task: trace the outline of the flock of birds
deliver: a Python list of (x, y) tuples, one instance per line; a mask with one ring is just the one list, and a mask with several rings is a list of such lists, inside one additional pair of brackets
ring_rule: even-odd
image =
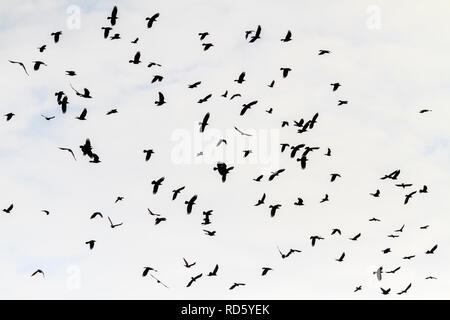
[[(302, 169), (306, 169), (313, 153), (317, 153), (320, 147), (301, 144), (281, 143), (280, 153), (285, 154), (298, 163)], [(319, 113), (315, 113), (311, 118), (302, 118), (297, 121), (282, 121), (281, 128), (294, 126), (299, 134), (313, 130), (319, 119)], [(116, 40), (121, 39), (121, 35), (113, 30), (119, 20), (118, 11), (116, 5), (107, 19), (107, 26), (102, 27), (103, 39)], [(79, 147), (83, 157), (87, 157), (90, 163), (96, 164), (101, 163), (100, 156), (95, 152), (90, 139), (86, 139)], [(211, 229), (213, 210), (203, 211), (202, 230), (206, 236), (213, 238), (217, 232)], [(221, 183), (226, 183), (228, 175), (233, 173), (234, 167), (219, 161), (212, 169), (219, 174)], [(405, 190), (412, 190), (414, 184), (408, 183), (396, 183), (401, 173), (399, 169), (384, 175), (379, 179), (394, 181), (395, 186)], [(217, 263), (211, 272), (194, 275), (186, 282), (186, 287), (191, 287), (204, 276), (214, 277), (219, 275), (219, 267)], [(69, 94), (58, 90), (55, 94), (57, 103), (64, 115), (67, 111), (69, 104)], [(404, 202), (405, 206), (416, 196), (428, 194), (428, 187), (425, 185), (405, 194)], [(156, 275), (157, 270), (149, 266), (143, 266), (142, 277), (151, 277), (160, 285), (169, 288), (167, 284), (159, 279)], [(244, 38), (251, 44), (261, 38), (262, 28), (258, 25), (255, 30), (245, 31)], [(192, 214), (198, 198), (198, 194), (189, 194), (184, 202), (187, 214)], [(88, 88), (78, 89), (69, 84), (75, 95), (84, 99), (93, 99), (92, 94)], [(200, 32), (198, 35), (204, 51), (210, 50), (215, 45), (207, 41), (209, 32)], [(401, 265), (387, 272), (381, 266), (373, 272), (377, 279), (381, 281), (384, 274), (393, 274), (401, 270)], [(295, 254), (300, 254), (302, 250), (291, 248), (287, 250), (282, 250), (277, 247), (280, 257), (284, 260)], [(239, 115), (244, 116), (257, 104), (258, 99), (243, 103)], [(176, 201), (187, 191), (185, 186), (177, 186), (172, 189), (172, 201)], [(165, 181), (165, 177), (161, 177), (151, 181), (153, 194), (158, 194), (159, 189)], [(272, 203), (267, 206), (270, 217), (274, 218), (283, 205), (279, 203)], [(155, 218), (155, 225), (167, 222), (167, 218), (147, 208), (148, 214)], [(147, 29), (153, 28), (161, 15), (157, 13), (145, 19)], [(208, 111), (199, 123), (199, 131), (203, 133), (209, 124), (210, 115)], [(275, 179), (287, 170), (283, 168), (279, 168), (266, 177), (269, 182)], [(154, 103), (157, 107), (161, 107), (167, 102), (165, 96), (162, 92), (158, 92), (158, 96)], [(326, 238), (321, 235), (310, 235), (311, 248), (317, 246), (319, 242)], [(143, 161), (150, 161), (154, 153), (154, 149), (143, 149)], [(400, 237), (405, 227), (404, 224), (387, 236), (393, 239)], [(44, 61), (32, 61), (33, 69), (36, 73), (43, 67), (48, 66)], [(130, 64), (137, 65), (143, 62), (139, 51), (129, 60)], [(227, 89), (220, 97), (232, 100), (242, 96), (238, 93), (230, 94)], [(54, 44), (58, 44), (63, 34), (61, 30), (51, 33)], [(258, 207), (266, 205), (267, 196), (264, 192), (254, 205)], [(73, 159), (77, 160), (76, 152), (70, 147), (59, 147), (59, 149), (70, 154)], [(261, 266), (261, 276), (268, 276), (274, 269), (270, 266)], [(13, 64), (20, 66), (26, 74), (30, 76), (26, 66), (22, 61), (8, 60)], [(89, 250), (95, 250), (96, 239), (90, 239), (84, 242)], [(340, 173), (332, 172), (329, 180), (332, 184), (342, 178)], [(246, 81), (246, 73), (242, 71), (234, 82), (241, 84)], [(83, 121), (87, 120), (88, 111), (85, 107), (76, 119)], [(333, 228), (330, 233), (330, 237), (343, 236), (340, 228)], [(280, 68), (282, 78), (286, 78), (292, 70), (287, 67)], [(111, 229), (122, 227), (123, 222), (115, 223), (107, 216)], [(196, 262), (189, 262), (183, 257), (183, 266), (188, 269), (196, 266)], [(105, 218), (101, 212), (95, 212), (89, 216), (91, 220)], [(235, 282), (230, 285), (229, 290), (233, 290), (247, 284), (242, 282)], [(332, 92), (337, 91), (342, 86), (340, 82), (330, 83)], [(293, 40), (291, 30), (280, 41), (285, 43)], [(298, 206), (305, 206), (304, 200), (300, 196), (291, 205)], [(342, 252), (334, 261), (341, 263), (345, 262), (346, 253)], [(14, 203), (2, 210), (6, 214), (13, 214)], [(413, 284), (409, 283), (405, 288), (397, 292), (398, 295), (406, 294)], [(429, 255), (434, 254), (438, 247), (437, 244), (422, 254)], [(381, 190), (377, 189), (367, 195), (377, 198), (381, 196)], [(206, 103), (213, 95), (209, 94), (198, 100), (199, 104)], [(318, 57), (331, 54), (330, 50), (322, 49), (318, 51)], [(151, 83), (163, 81), (164, 76), (155, 74)], [(196, 89), (202, 82), (198, 81), (187, 85), (189, 89)], [(321, 204), (332, 200), (328, 194), (324, 194), (320, 201)], [(349, 237), (349, 241), (358, 241), (362, 234), (358, 233)], [(146, 67), (151, 68), (162, 67), (158, 62), (150, 62)], [(45, 272), (41, 269), (37, 269), (31, 276), (41, 275), (45, 278)], [(75, 70), (65, 70), (66, 76), (73, 77), (77, 75)], [(380, 287), (381, 294), (388, 295), (392, 289)], [(7, 121), (11, 121), (16, 114), (10, 112), (5, 115)], [(55, 120), (55, 115), (41, 115), (47, 121)], [(339, 99), (336, 105), (341, 106), (348, 104), (348, 100)], [(328, 147), (323, 156), (332, 157), (332, 150)], [(265, 175), (260, 175), (252, 180), (257, 183), (262, 181)], [(403, 260), (412, 260), (416, 254), (404, 255)], [(233, 128), (242, 136), (252, 136), (237, 128)], [(46, 52), (46, 44), (37, 48), (40, 53)], [(118, 109), (111, 109), (106, 115), (118, 114)], [(391, 248), (384, 248), (381, 253), (386, 254), (391, 253)], [(376, 223), (380, 222), (379, 218), (373, 217), (368, 221)], [(354, 292), (363, 290), (362, 285), (356, 285)], [(254, 150), (243, 150), (245, 158)], [(227, 144), (226, 139), (221, 139), (216, 145)], [(118, 196), (114, 202), (124, 201), (124, 196)], [(276, 80), (272, 80), (267, 86), (273, 88)], [(429, 109), (421, 109), (419, 113), (431, 112)], [(426, 276), (426, 280), (437, 279), (433, 276)], [(430, 226), (426, 225), (419, 228), (423, 231)], [(49, 210), (41, 210), (44, 214), (49, 215)], [(139, 37), (130, 42), (137, 44)], [(265, 111), (270, 114), (274, 110), (271, 108)], [(196, 155), (202, 156), (202, 151)]]

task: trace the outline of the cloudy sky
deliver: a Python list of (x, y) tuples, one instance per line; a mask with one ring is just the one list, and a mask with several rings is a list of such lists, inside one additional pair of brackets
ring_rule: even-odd
[[(450, 84), (449, 1), (434, 1), (432, 6), (422, 1), (260, 1), (95, 1), (37, 1), (0, 2), (0, 104), (1, 114), (14, 113), (12, 120), (0, 119), (0, 208), (15, 204), (11, 213), (0, 213), (0, 298), (121, 299), (371, 299), (386, 298), (450, 299), (448, 217), (450, 168), (448, 88)], [(305, 171), (287, 152), (280, 153), (280, 143), (321, 147), (309, 155)], [(103, 39), (102, 27), (111, 25), (106, 19), (117, 4), (119, 20), (111, 33), (120, 33), (121, 40)], [(299, 135), (292, 122), (311, 118), (317, 111), (320, 115), (315, 128)], [(79, 147), (88, 137), (102, 162), (92, 165)], [(406, 191), (379, 177), (401, 168), (398, 182), (413, 183)], [(234, 167), (224, 184), (213, 167), (219, 160)], [(63, 115), (53, 93), (63, 90), (69, 98), (68, 112)], [(245, 40), (245, 32), (262, 25), (261, 39), (251, 44)], [(144, 265), (158, 269), (154, 275), (170, 287), (159, 286), (153, 278), (141, 276)], [(386, 271), (402, 266), (396, 274), (386, 274), (380, 283), (372, 273), (382, 265)], [(404, 206), (404, 195), (427, 184), (429, 194), (417, 194)], [(79, 89), (90, 88), (92, 100), (77, 96), (69, 85)], [(206, 131), (200, 135), (198, 123), (208, 111), (211, 115)], [(212, 225), (202, 226), (202, 211), (213, 209)], [(290, 247), (303, 251), (282, 260), (276, 246), (287, 252)], [(168, 218), (156, 227), (147, 208)], [(191, 215), (187, 215), (184, 201), (199, 195)], [(159, 12), (160, 16), (152, 28), (147, 30), (145, 18)], [(166, 177), (156, 196), (152, 193), (151, 181)], [(243, 103), (259, 100), (243, 117), (239, 115)], [(316, 234), (326, 238), (312, 248), (308, 237)], [(287, 170), (269, 183), (267, 176), (281, 167)], [(140, 50), (142, 63), (135, 66), (127, 62)], [(155, 106), (159, 91), (164, 93), (167, 103), (160, 107)], [(178, 200), (172, 201), (172, 190), (186, 185)], [(191, 276), (204, 274), (190, 289), (185, 287)], [(144, 162), (144, 148), (156, 151), (149, 162)], [(221, 265), (217, 278), (206, 277), (216, 264)], [(404, 231), (395, 239), (386, 237), (404, 224)], [(8, 60), (23, 61), (29, 75)], [(233, 81), (245, 70), (247, 79), (242, 85)], [(220, 96), (226, 91), (242, 95), (232, 100)], [(268, 205), (282, 204), (272, 219)], [(290, 30), (294, 40), (284, 44), (280, 40)], [(62, 30), (61, 40), (55, 44), (50, 34)], [(253, 206), (264, 192), (267, 196), (264, 206)], [(47, 63), (37, 71), (32, 70), (35, 59)], [(124, 225), (111, 230), (106, 217)], [(103, 213), (104, 219), (88, 219), (95, 210)], [(43, 269), (46, 278), (29, 276), (37, 269)], [(188, 270), (183, 265), (183, 257), (197, 264)], [(87, 107), (87, 121), (74, 119)], [(59, 148), (73, 148), (77, 161)], [(227, 290), (235, 282), (247, 283), (243, 288)], [(338, 173), (343, 177), (330, 184), (330, 173)], [(84, 242), (96, 239), (95, 249), (90, 251)], [(396, 295), (411, 282), (412, 286), (407, 295)], [(393, 289), (389, 296), (381, 296), (380, 287)], [(292, 68), (287, 78), (282, 78), (281, 67)], [(212, 93), (210, 101), (199, 105), (196, 101)], [(340, 228), (343, 236), (330, 236), (332, 228)], [(424, 253), (434, 245), (440, 245), (433, 256)], [(252, 133), (252, 137), (241, 136), (233, 127)], [(163, 82), (150, 83), (154, 75), (163, 75)], [(330, 49), (331, 55), (317, 56), (319, 49)], [(217, 231), (215, 238), (204, 235), (204, 229)], [(211, 34), (201, 42), (197, 33), (207, 31)], [(292, 205), (299, 196), (304, 200), (304, 207)], [(150, 61), (159, 62), (163, 67), (146, 68)], [(275, 269), (261, 278), (261, 267)], [(343, 86), (332, 93), (332, 82), (340, 82)], [(343, 264), (335, 261), (342, 252), (347, 253)], [(76, 70), (76, 77), (65, 76), (65, 70)], [(215, 45), (207, 51), (202, 51), (205, 41)], [(368, 195), (378, 189), (382, 192), (378, 199)], [(356, 242), (347, 239), (359, 233), (363, 236)], [(189, 84), (201, 80), (198, 88), (188, 89)], [(349, 101), (348, 105), (337, 107), (339, 99)], [(251, 180), (261, 174), (265, 175), (260, 183)], [(332, 157), (323, 156), (328, 147), (332, 149)], [(328, 193), (330, 202), (318, 203)], [(228, 145), (215, 146), (224, 137)], [(36, 49), (45, 44), (47, 48), (42, 54)], [(353, 294), (354, 287), (361, 285), (363, 290)], [(254, 152), (244, 159), (245, 148)], [(114, 107), (119, 113), (105, 116)], [(124, 196), (124, 201), (114, 203), (117, 196)], [(410, 261), (401, 258), (409, 255), (417, 256)], [(419, 114), (420, 109), (432, 109), (429, 113)], [(40, 115), (56, 117), (48, 122)], [(289, 121), (289, 126), (281, 128), (282, 121)], [(382, 222), (368, 222), (374, 216)], [(424, 280), (432, 274), (438, 280)], [(275, 79), (274, 89), (266, 86)], [(272, 115), (264, 111), (273, 107)]]

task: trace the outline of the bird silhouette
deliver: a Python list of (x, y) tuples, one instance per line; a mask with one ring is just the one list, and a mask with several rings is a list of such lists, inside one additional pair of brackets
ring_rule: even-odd
[(314, 247), (317, 241), (320, 240), (324, 240), (324, 238), (320, 236), (310, 236), (311, 243), (312, 247)]
[(66, 151), (70, 153), (74, 159), (75, 161), (76, 159), (74, 152), (73, 153), (72, 149), (63, 147), (59, 147), (60, 150)]
[(336, 259), (336, 261), (341, 262), (343, 262), (344, 261), (345, 253), (344, 251), (338, 259)]
[(283, 42), (288, 42), (292, 40), (292, 34), (290, 30), (288, 30), (288, 31), (284, 38), (280, 40)]
[(151, 267), (147, 267), (149, 266), (145, 267), (144, 266), (144, 270), (142, 274), (142, 277), (146, 277), (149, 273), (150, 272), (152, 271), (157, 272), (157, 270)]
[(330, 54), (331, 52), (328, 50), (321, 49), (321, 51), (320, 49), (318, 55)]
[(434, 254), (435, 250), (437, 249), (438, 245), (436, 245), (438, 244), (434, 245), (431, 249), (426, 251), (426, 254)]
[(8, 113), (4, 115), (6, 117), (6, 121), (10, 121), (15, 115), (14, 113)]
[(40, 269), (38, 269), (32, 273), (31, 276), (32, 277), (38, 274), (41, 274), (45, 279), (45, 273)]
[(183, 258), (184, 264), (184, 265), (186, 268), (190, 268), (194, 266), (195, 264), (196, 266), (196, 262), (190, 263), (189, 264), (185, 258)]
[(102, 216), (101, 212), (94, 212), (90, 217), (90, 219), (93, 219), (97, 217), (98, 216), (101, 218), (103, 218), (103, 214)]
[(211, 43), (202, 43), (203, 49), (205, 51), (209, 50), (212, 46), (215, 46)]
[(260, 182), (263, 177), (263, 175), (259, 175), (257, 178), (253, 179), (254, 181), (259, 182)]
[(113, 229), (119, 226), (123, 225), (123, 223), (115, 224), (113, 223), (110, 217), (108, 217), (109, 223), (110, 223), (110, 227)]
[(390, 293), (391, 289), (390, 288), (386, 289), (380, 288), (382, 292), (383, 295), (388, 295)]
[(54, 42), (54, 43), (58, 43), (61, 35), (62, 35), (62, 31), (59, 31), (51, 33), (52, 38), (53, 36)]
[(211, 272), (209, 272), (208, 276), (217, 276), (217, 273), (219, 269), (219, 265), (217, 263), (213, 271)]
[(153, 149), (146, 149), (148, 150), (143, 150), (143, 152), (145, 155), (145, 161), (149, 161), (151, 157), (154, 152)]
[(407, 293), (407, 291), (411, 288), (412, 284), (411, 282), (405, 289), (397, 293), (399, 295)]
[(348, 238), (353, 241), (357, 241), (358, 239), (361, 235), (361, 233), (358, 233), (358, 234), (351, 238)]
[(204, 132), (205, 129), (208, 124), (208, 120), (210, 116), (210, 112), (206, 113), (202, 121), (200, 123), (199, 121), (200, 128), (200, 132)]
[(10, 214), (14, 206), (12, 203), (8, 208), (1, 210), (4, 212), (9, 214), (9, 212)]
[(341, 230), (336, 228), (335, 228), (333, 229), (332, 230), (331, 235), (337, 234), (341, 235)]
[(166, 103), (164, 95), (160, 92), (158, 94), (158, 99), (159, 100), (155, 101), (155, 103), (157, 106), (161, 106)]
[(159, 13), (155, 13), (152, 17), (146, 17), (147, 24), (147, 28), (151, 28), (153, 25), (153, 23), (157, 21), (157, 19), (160, 15)]
[(275, 216), (276, 212), (279, 208), (281, 208), (282, 205), (280, 204), (276, 204), (274, 205), (269, 205), (270, 210), (271, 208), (270, 212), (270, 216), (273, 217)]
[(202, 274), (200, 274), (194, 277), (191, 277), (191, 279), (187, 285), (187, 287), (189, 287), (197, 280), (202, 277)]
[(385, 272), (388, 273), (393, 274), (397, 272), (397, 271), (401, 269), (400, 265), (399, 267), (396, 268), (392, 270)]
[(153, 180), (151, 183), (153, 186), (153, 194), (156, 194), (157, 193), (159, 188), (162, 184), (162, 183), (165, 179), (166, 178), (162, 177), (157, 180)]
[(414, 191), (406, 195), (405, 196), (404, 204), (406, 205), (412, 197), (413, 195), (417, 193), (417, 191)]
[(33, 64), (33, 69), (34, 71), (38, 71), (39, 70), (41, 65), (47, 66), (48, 65), (41, 61), (32, 61), (34, 65)]
[(210, 236), (215, 236), (216, 232), (216, 231), (202, 230), (206, 233), (204, 234)]
[(94, 246), (96, 242), (96, 240), (92, 240), (85, 242), (89, 247), (90, 250), (93, 250)]
[(298, 196), (296, 203), (295, 201), (294, 205), (299, 206), (303, 206), (304, 204), (303, 199), (299, 197)]
[(196, 198), (197, 200), (197, 195), (194, 195), (189, 201), (185, 201), (185, 203), (187, 206), (187, 214), (190, 214), (192, 211), (193, 206), (195, 203)]
[(262, 276), (268, 275), (267, 274), (268, 272), (274, 270), (271, 268), (267, 267), (263, 267), (262, 270)]
[(370, 193), (370, 195), (372, 195), (374, 197), (379, 197), (380, 195), (380, 191), (378, 188), (375, 193)]
[(290, 249), (287, 254), (282, 253), (279, 247), (277, 247), (280, 254), (283, 260), (284, 259), (285, 259), (291, 255), (291, 254), (296, 253), (300, 253), (303, 251), (295, 249)]
[(240, 133), (241, 135), (246, 136), (252, 136), (249, 134), (245, 133), (236, 127), (234, 127), (236, 131)]
[(193, 89), (193, 88), (197, 88), (201, 83), (201, 81), (198, 81), (194, 83), (189, 85), (188, 88)]
[(231, 290), (232, 290), (240, 286), (245, 286), (245, 283), (235, 283), (228, 289)]
[(243, 116), (246, 112), (249, 109), (259, 101), (255, 100), (253, 101), (242, 105), (243, 107), (241, 110), (240, 115)]
[(172, 201), (173, 200), (175, 200), (180, 192), (185, 189), (185, 186), (183, 186), (179, 188), (172, 191), (173, 193)]
[(334, 88), (332, 88), (334, 93), (334, 91), (335, 91), (341, 86), (340, 83), (336, 82), (337, 83), (333, 83), (329, 84)]
[(45, 48), (46, 50), (46, 45), (42, 45), (41, 47), (38, 47), (39, 52), (42, 52), (40, 53), (44, 52)]
[(271, 181), (276, 177), (285, 171), (285, 169), (280, 169), (276, 171), (271, 173), (271, 174), (268, 179), (268, 181)]
[(202, 104), (200, 103), (204, 103), (208, 101), (212, 96), (212, 94), (209, 94), (203, 98), (199, 99), (198, 102), (198, 103)]
[(225, 163), (221, 162), (218, 162), (216, 166), (216, 167), (213, 168), (214, 171), (217, 170), (219, 174), (220, 174), (222, 178), (222, 182), (225, 182), (226, 180), (226, 178), (229, 173), (234, 167), (228, 167)]
[(357, 286), (354, 291), (355, 292), (361, 291), (362, 290), (362, 286)]
[(329, 197), (328, 194), (325, 194), (325, 197), (319, 202), (322, 203), (329, 201)]
[(69, 71), (65, 71), (66, 75), (71, 76), (75, 76), (76, 74), (76, 72), (75, 71), (67, 70)]
[(141, 54), (139, 51), (137, 51), (134, 56), (132, 60), (129, 60), (129, 63), (136, 64), (142, 63), (141, 62), (140, 58)]
[(200, 36), (200, 41), (205, 39), (209, 34), (208, 32), (202, 32), (200, 33), (197, 34)]
[(90, 91), (86, 88), (84, 88), (83, 93), (81, 93), (78, 91), (70, 84), (71, 88), (75, 91), (76, 95), (84, 98), (92, 98), (91, 94), (90, 96)]
[(396, 170), (391, 173), (386, 175), (385, 175), (381, 178), (379, 179), (383, 180), (388, 179), (397, 180), (397, 179), (400, 174), (400, 170)]
[(77, 117), (76, 118), (76, 119), (80, 120), (84, 121), (82, 120), (86, 120), (87, 110), (88, 109), (84, 108), (80, 115)]
[(246, 80), (244, 79), (246, 74), (247, 73), (243, 72), (239, 75), (238, 79), (234, 80), (236, 82), (240, 84), (241, 84)]
[(112, 27), (104, 27), (100, 28), (104, 31), (103, 33), (104, 39), (107, 39), (111, 30), (112, 30)]
[[(250, 37), (249, 43), (253, 43), (254, 42), (258, 39), (260, 38), (261, 32), (262, 30), (260, 25), (259, 24), (255, 32), (251, 38)], [(251, 31), (249, 34), (252, 33)]]
[(257, 202), (254, 206), (258, 206), (265, 203), (264, 202), (264, 201), (266, 197), (266, 196), (265, 192), (262, 197)]
[(117, 13), (118, 11), (117, 6), (114, 6), (112, 12), (111, 11), (111, 16), (107, 17), (107, 20), (110, 20), (111, 25), (114, 26), (119, 18), (117, 17)]
[(288, 75), (291, 70), (292, 72), (292, 69), (291, 68), (283, 67), (279, 69), (283, 72), (282, 73), (283, 78), (286, 78)]
[(341, 175), (336, 173), (332, 173), (331, 176), (331, 182), (334, 182), (335, 181), (337, 177), (341, 177)]
[(422, 188), (422, 189), (419, 190), (419, 193), (428, 193), (428, 188), (425, 184)]

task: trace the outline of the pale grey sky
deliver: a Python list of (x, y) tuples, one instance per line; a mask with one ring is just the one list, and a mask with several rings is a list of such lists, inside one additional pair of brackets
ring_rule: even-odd
[[(448, 35), (450, 6), (447, 1), (434, 1), (432, 6), (423, 1), (171, 1), (100, 1), (43, 1), (1, 2), (0, 11), (1, 115), (12, 112), (17, 115), (10, 121), (0, 120), (1, 209), (15, 203), (11, 214), (0, 213), (0, 298), (47, 298), (230, 299), (389, 299), (449, 299), (449, 190), (450, 173), (448, 88), (450, 71)], [(280, 154), (279, 142), (321, 147), (310, 155), (306, 171), (286, 153)], [(412, 191), (428, 185), (429, 194), (416, 194), (406, 206), (402, 203), (407, 192), (379, 177), (401, 168), (398, 182), (413, 183)], [(110, 25), (106, 18), (117, 4), (119, 19), (113, 31), (121, 34), (122, 40), (104, 40), (101, 27)], [(82, 156), (79, 146), (89, 137), (102, 162), (94, 165)], [(318, 111), (320, 116), (314, 129), (298, 135), (292, 120), (309, 119)], [(213, 208), (212, 224), (205, 229), (218, 231), (214, 238), (203, 235), (202, 212)], [(223, 184), (213, 166), (222, 160), (235, 167)], [(69, 97), (68, 112), (63, 115), (53, 93), (62, 89)], [(149, 277), (141, 278), (144, 265), (158, 269), (155, 275), (171, 288), (167, 290)], [(243, 32), (253, 29), (262, 25), (261, 39), (249, 45)], [(396, 274), (387, 274), (380, 283), (372, 273), (381, 265), (386, 271), (402, 266)], [(94, 99), (84, 99), (75, 95), (70, 87), (89, 88)], [(192, 214), (188, 216), (183, 202), (195, 194), (199, 195)], [(197, 33), (207, 31), (211, 34), (204, 40), (215, 45), (203, 52)], [(297, 248), (303, 252), (282, 260), (277, 249)], [(198, 122), (210, 111), (210, 124), (202, 135), (198, 131)], [(156, 226), (147, 208), (163, 215), (168, 220)], [(159, 12), (160, 16), (152, 28), (147, 30), (145, 18)], [(151, 181), (166, 177), (157, 195), (153, 195)], [(243, 103), (259, 100), (242, 118), (239, 114)], [(286, 171), (269, 183), (266, 178), (271, 171), (286, 167)], [(187, 186), (176, 201), (171, 201), (172, 189)], [(168, 102), (159, 108), (154, 103), (160, 90)], [(405, 223), (404, 232), (394, 240), (386, 237)], [(127, 62), (140, 50), (142, 63), (136, 66)], [(312, 248), (308, 237), (318, 234), (325, 238)], [(142, 149), (154, 148), (152, 159), (145, 163)], [(231, 101), (220, 96), (226, 91), (243, 95)], [(62, 30), (61, 42), (54, 44), (50, 32)], [(7, 60), (24, 61), (29, 75)], [(57, 147), (71, 147), (76, 154), (76, 161)], [(221, 267), (217, 278), (205, 277), (218, 263)], [(191, 276), (204, 274), (191, 288), (185, 288)], [(238, 135), (233, 126), (254, 134), (251, 139)], [(30, 276), (38, 267), (46, 272), (45, 279)], [(83, 108), (88, 108), (87, 121), (75, 120)], [(32, 71), (33, 60), (42, 60), (48, 65)], [(283, 204), (273, 219), (268, 205)], [(91, 213), (101, 210), (105, 219), (89, 220)], [(233, 81), (245, 70), (247, 81), (240, 85)], [(124, 225), (111, 230), (106, 216)], [(293, 41), (284, 44), (280, 40), (291, 29)], [(183, 265), (183, 257), (198, 264), (188, 270)], [(282, 79), (280, 67), (291, 67), (289, 77)], [(267, 196), (265, 205), (253, 207), (264, 192)], [(330, 184), (330, 173), (339, 172), (343, 177)], [(96, 247), (90, 252), (84, 242), (97, 239)], [(165, 77), (161, 83), (149, 83), (156, 73)], [(232, 282), (245, 282), (246, 286), (229, 291)], [(214, 147), (221, 137), (227, 137), (228, 146)], [(274, 271), (261, 278), (261, 267), (272, 267)], [(252, 148), (250, 158), (242, 159), (242, 149)], [(433, 256), (424, 253), (435, 244), (440, 245)], [(201, 105), (196, 102), (212, 92), (211, 100)], [(342, 236), (329, 236), (334, 227), (342, 229)], [(407, 295), (396, 295), (411, 282), (412, 286)], [(383, 297), (379, 287), (392, 288), (391, 294)], [(331, 55), (317, 56), (319, 49), (331, 49)], [(293, 206), (298, 196), (303, 198), (305, 207)], [(335, 93), (331, 89), (332, 81), (343, 84)], [(162, 67), (146, 68), (150, 61), (161, 63)], [(76, 70), (76, 77), (65, 76), (64, 70)], [(186, 87), (196, 81), (203, 81), (195, 90)], [(359, 233), (363, 234), (356, 243), (347, 239)], [(338, 99), (349, 100), (349, 104), (338, 108)], [(380, 188), (380, 199), (368, 195)], [(326, 192), (331, 201), (318, 204)], [(36, 49), (45, 43), (48, 47), (42, 54)], [(378, 224), (367, 221), (373, 216), (382, 220)], [(344, 263), (334, 261), (345, 251)], [(206, 153), (202, 159), (194, 156), (202, 149)], [(40, 114), (57, 117), (46, 122)], [(408, 255), (417, 255), (410, 262), (401, 258)], [(120, 113), (106, 117), (112, 107)], [(251, 180), (264, 173), (262, 183)], [(280, 128), (283, 120), (290, 121), (289, 127)], [(48, 217), (39, 211), (43, 208), (52, 212)], [(385, 255), (380, 251), (388, 247), (393, 251)], [(425, 108), (434, 110), (430, 113), (418, 114)], [(333, 156), (323, 156), (329, 146)], [(125, 201), (113, 203), (120, 194)], [(439, 280), (424, 280), (431, 274)], [(352, 293), (359, 284), (364, 290)], [(273, 106), (272, 115), (263, 111)], [(275, 88), (266, 87), (274, 79)], [(129, 43), (139, 36), (138, 44)], [(427, 231), (418, 227), (429, 224)]]

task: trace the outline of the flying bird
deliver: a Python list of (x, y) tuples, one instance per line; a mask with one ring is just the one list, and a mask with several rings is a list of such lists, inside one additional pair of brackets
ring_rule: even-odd
[(431, 249), (426, 251), (426, 254), (434, 254), (435, 250), (437, 249), (438, 245), (436, 245), (438, 244), (434, 245)]
[(218, 162), (217, 165), (212, 169), (215, 171), (217, 170), (219, 174), (220, 174), (222, 178), (222, 182), (225, 182), (226, 180), (226, 178), (229, 173), (234, 167), (228, 167), (225, 163), (221, 162)]
[(283, 42), (288, 42), (292, 40), (292, 34), (290, 30), (288, 30), (288, 31), (284, 38), (280, 40)]
[(156, 194), (157, 193), (159, 188), (162, 184), (162, 183), (165, 179), (166, 178), (162, 177), (157, 180), (153, 180), (151, 183), (153, 186), (153, 194)]
[(111, 16), (107, 17), (107, 20), (110, 20), (111, 25), (113, 26), (115, 25), (117, 20), (118, 20), (117, 14), (118, 8), (117, 10), (117, 6), (114, 6), (114, 7), (111, 13)]
[(28, 76), (29, 76), (29, 75), (25, 66), (22, 62), (15, 61), (9, 60), (7, 60), (11, 63), (20, 65)]
[(197, 200), (197, 195), (194, 195), (189, 201), (185, 201), (185, 203), (187, 206), (187, 214), (190, 214), (192, 212), (192, 208), (195, 203), (196, 198)]
[(54, 43), (58, 43), (61, 35), (62, 35), (62, 31), (59, 31), (51, 33), (51, 37), (52, 35), (54, 39)]
[(191, 279), (187, 285), (187, 287), (189, 287), (197, 280), (202, 277), (202, 274), (200, 274), (194, 277), (191, 277)]
[(275, 216), (276, 212), (279, 208), (281, 208), (282, 205), (280, 204), (276, 204), (274, 205), (269, 205), (270, 210), (271, 208), (270, 212), (270, 216), (273, 217)]
[(14, 206), (12, 203), (8, 208), (1, 210), (4, 212), (9, 214), (9, 212), (10, 214)]
[(172, 191), (173, 193), (172, 201), (173, 200), (175, 200), (180, 192), (185, 189), (185, 186), (183, 186), (179, 188)]
[(206, 113), (202, 121), (200, 123), (199, 121), (200, 128), (200, 132), (204, 132), (205, 129), (208, 124), (208, 120), (210, 116), (210, 112)]
[(258, 25), (257, 29), (252, 37), (250, 38), (249, 43), (253, 43), (254, 42), (258, 39), (259, 39), (261, 34), (261, 30), (262, 30), (260, 25)]
[(264, 193), (261, 199), (257, 200), (259, 201), (253, 206), (258, 206), (265, 203), (264, 202), (264, 201), (266, 197), (266, 194)]
[(153, 25), (153, 23), (157, 21), (157, 19), (160, 15), (161, 14), (157, 13), (155, 14), (151, 17), (146, 17), (147, 24), (147, 28), (151, 28)]
[(186, 268), (190, 268), (194, 266), (196, 263), (197, 262), (190, 263), (189, 264), (185, 258), (183, 258), (184, 264), (184, 265)]
[(88, 109), (84, 108), (80, 115), (77, 117), (76, 118), (76, 119), (80, 120), (84, 121), (82, 120), (86, 120), (87, 110)]
[(73, 151), (71, 151), (73, 150), (69, 148), (59, 147), (60, 151), (61, 150), (69, 152), (73, 157), (75, 161), (76, 159), (76, 158)]
[(213, 271), (208, 274), (208, 276), (217, 276), (217, 273), (219, 269), (219, 265), (217, 263)]
[(166, 103), (164, 95), (160, 92), (158, 94), (158, 99), (159, 100), (155, 101), (155, 103), (157, 106), (161, 106)]
[(274, 270), (271, 268), (267, 267), (263, 267), (262, 270), (262, 276), (268, 275), (267, 274), (268, 272)]

